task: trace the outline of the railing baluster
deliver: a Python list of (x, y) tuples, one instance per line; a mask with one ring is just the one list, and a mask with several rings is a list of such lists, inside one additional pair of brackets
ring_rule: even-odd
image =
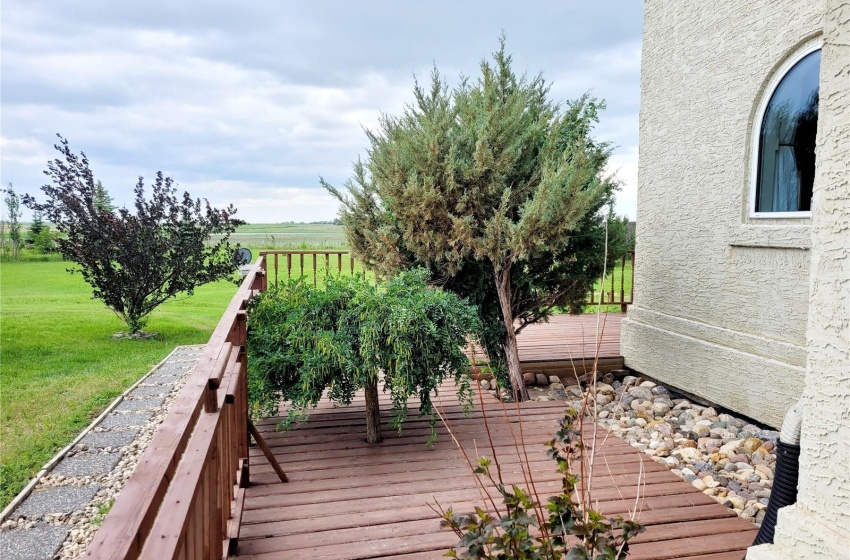
[(621, 313), (626, 313), (627, 309), (627, 305), (625, 301), (625, 281), (626, 259), (626, 254), (624, 253), (621, 258), (621, 278), (620, 295)]

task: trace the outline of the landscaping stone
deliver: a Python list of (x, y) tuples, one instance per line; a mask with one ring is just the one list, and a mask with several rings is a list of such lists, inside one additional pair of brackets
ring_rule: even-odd
[(128, 397), (135, 397), (133, 398), (156, 396), (166, 395), (172, 391), (172, 387), (160, 385), (148, 386), (143, 385), (136, 388), (128, 394)]
[(9, 531), (0, 532), (0, 558), (7, 560), (51, 560), (57, 553), (70, 532), (72, 527), (65, 525), (45, 525), (26, 529), (16, 529)]
[[(620, 380), (610, 377), (596, 383), (596, 401), (599, 421), (605, 427), (657, 461), (672, 469), (675, 474), (745, 518), (760, 523), (764, 517), (764, 509), (770, 497), (775, 461), (775, 444), (779, 432), (761, 428), (729, 414), (673, 396), (668, 388), (627, 374)], [(565, 391), (553, 391), (550, 387), (533, 387), (533, 395), (540, 400), (562, 399), (579, 408), (583, 394), (579, 387), (568, 387)]]
[(67, 477), (81, 477), (107, 474), (113, 470), (118, 463), (121, 457), (121, 453), (81, 453), (64, 459), (52, 472), (53, 475), (61, 475)]
[(165, 399), (164, 395), (155, 397), (140, 399), (126, 399), (114, 410), (117, 412), (143, 411), (148, 410), (152, 410), (160, 408)]
[(637, 400), (646, 401), (651, 401), (653, 397), (652, 391), (648, 388), (639, 386), (629, 389), (629, 394)]
[(139, 432), (137, 428), (132, 430), (96, 432), (91, 432), (85, 436), (80, 440), (79, 444), (88, 448), (97, 448), (118, 447), (127, 445), (133, 442)]
[(155, 384), (164, 385), (176, 383), (182, 379), (183, 375), (182, 373), (167, 374), (163, 373), (158, 373), (147, 378), (145, 383), (151, 384)]
[(149, 421), (153, 414), (153, 412), (138, 412), (122, 414), (117, 414), (113, 412), (105, 417), (99, 426), (107, 428), (134, 426), (139, 426), (144, 424)]
[(100, 485), (88, 485), (84, 486), (66, 486), (50, 488), (33, 492), (11, 515), (16, 516), (33, 516), (49, 514), (58, 514), (69, 513), (82, 508), (93, 498), (100, 488)]

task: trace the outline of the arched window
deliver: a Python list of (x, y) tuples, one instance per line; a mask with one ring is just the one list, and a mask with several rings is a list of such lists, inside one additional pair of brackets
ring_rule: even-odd
[(755, 182), (754, 211), (756, 215), (762, 214), (791, 213), (810, 212), (815, 169), (815, 151), (818, 109), (819, 75), (821, 51), (819, 47), (803, 54), (778, 81), (762, 113), (758, 141), (758, 158)]

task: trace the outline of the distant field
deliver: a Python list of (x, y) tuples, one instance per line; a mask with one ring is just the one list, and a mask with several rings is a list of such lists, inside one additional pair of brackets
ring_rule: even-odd
[(343, 249), (347, 247), (347, 242), (342, 226), (327, 224), (249, 224), (238, 228), (236, 233), (231, 236), (231, 241), (253, 250), (266, 249), (295, 250), (322, 249)]

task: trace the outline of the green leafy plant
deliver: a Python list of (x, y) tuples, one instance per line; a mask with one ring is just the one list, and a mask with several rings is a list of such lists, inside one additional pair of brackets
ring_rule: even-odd
[(100, 526), (103, 522), (107, 515), (114, 505), (115, 499), (111, 497), (108, 501), (97, 506), (97, 510), (91, 521), (92, 525), (96, 526)]
[(638, 522), (620, 517), (608, 518), (590, 506), (589, 489), (582, 482), (581, 475), (572, 469), (584, 461), (585, 447), (581, 431), (579, 411), (569, 407), (554, 438), (548, 444), (548, 456), (556, 461), (558, 471), (563, 475), (561, 492), (548, 498), (544, 507), (527, 492), (518, 486), (507, 488), (498, 475), (493, 477), (491, 460), (482, 457), (472, 472), (487, 479), (502, 494), (503, 510), (494, 514), (478, 506), (472, 514), (457, 514), (450, 508), (440, 512), (442, 526), (452, 529), (461, 540), (447, 553), (447, 557), (487, 560), (513, 559), (518, 560), (558, 559), (573, 560), (622, 560), (627, 558), (630, 540), (644, 530)]
[(419, 397), (421, 415), (431, 415), (433, 439), (435, 419), (430, 395), (445, 378), (455, 377), (462, 402), (471, 403), (467, 358), (460, 349), (478, 327), (475, 309), (455, 295), (426, 285), (427, 273), (420, 270), (401, 273), (384, 284), (373, 284), (360, 275), (325, 278), (323, 285), (314, 286), (303, 279), (292, 280), (255, 298), (249, 309), (249, 393), (254, 414), (276, 416), (280, 400), (290, 401), (291, 407), (283, 425), (305, 418), (307, 409), (317, 404), (326, 388), (330, 398), (340, 404), (349, 405), (356, 390), (366, 388), (367, 442), (376, 443), (382, 440), (378, 403), (378, 385), (383, 381), (383, 391), (390, 391), (394, 417), (390, 425), (400, 430), (407, 413), (407, 399), (414, 395)]

